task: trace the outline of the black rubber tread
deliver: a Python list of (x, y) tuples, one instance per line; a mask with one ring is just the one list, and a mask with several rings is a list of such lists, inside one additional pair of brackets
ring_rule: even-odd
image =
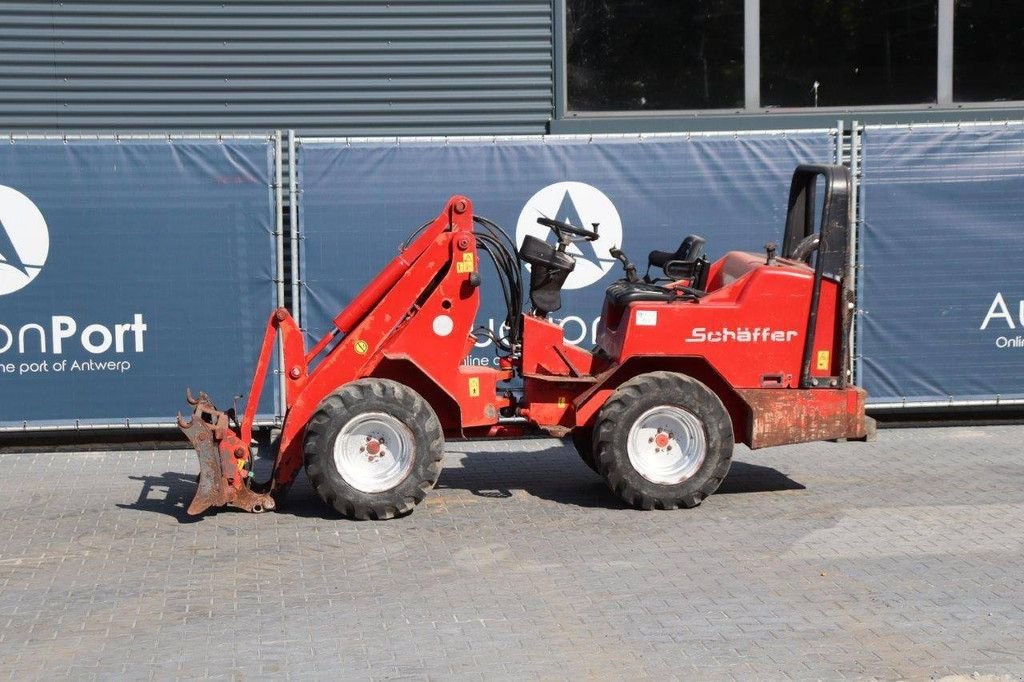
[(592, 470), (596, 473), (600, 473), (599, 472), (594, 456), (593, 429), (591, 428), (579, 427), (574, 429), (571, 435), (572, 442), (582, 461)]
[[(612, 491), (629, 505), (642, 509), (658, 509), (691, 508), (697, 506), (717, 489), (727, 474), (731, 465), (734, 438), (731, 419), (720, 398), (700, 381), (678, 373), (661, 371), (638, 375), (619, 386), (600, 410), (594, 433), (594, 457), (598, 470)], [(632, 467), (627, 452), (628, 433), (633, 424), (645, 411), (660, 405), (669, 405), (683, 408), (694, 414), (703, 423), (708, 449), (702, 466), (690, 479), (674, 485), (657, 484), (645, 478)]]
[[(425, 399), (412, 389), (393, 380), (368, 378), (346, 384), (325, 398), (306, 426), (303, 444), (306, 473), (314, 488), (322, 499), (345, 517), (363, 520), (381, 520), (406, 515), (423, 500), (436, 483), (441, 472), (444, 449), (443, 431), (437, 416)], [(413, 467), (408, 475), (392, 489), (376, 493), (367, 493), (351, 487), (337, 470), (333, 455), (333, 444), (342, 427), (353, 418), (364, 412), (383, 412), (396, 417), (413, 432), (415, 442)]]

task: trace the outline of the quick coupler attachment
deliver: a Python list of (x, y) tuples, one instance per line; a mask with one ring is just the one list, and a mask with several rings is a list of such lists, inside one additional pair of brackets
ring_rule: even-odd
[(271, 494), (256, 492), (251, 489), (251, 456), (248, 443), (243, 443), (236, 426), (232, 427), (233, 415), (217, 409), (206, 394), (201, 392), (196, 399), (189, 390), (186, 394), (186, 399), (193, 409), (192, 417), (187, 420), (179, 413), (177, 419), (178, 425), (188, 438), (197, 453), (200, 471), (196, 493), (186, 512), (191, 515), (198, 515), (212, 507), (229, 506), (257, 513), (275, 509), (275, 502)]

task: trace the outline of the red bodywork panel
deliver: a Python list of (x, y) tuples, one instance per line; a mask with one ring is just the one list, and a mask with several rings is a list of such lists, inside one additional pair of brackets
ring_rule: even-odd
[[(732, 388), (798, 388), (815, 271), (805, 264), (779, 260), (772, 265), (765, 265), (765, 256), (731, 251), (712, 265), (707, 286), (708, 294), (697, 301), (657, 302), (640, 302), (617, 308), (606, 302), (602, 317), (609, 323), (598, 331), (598, 346), (614, 361), (621, 363), (635, 356), (690, 356), (703, 358)], [(825, 278), (822, 283), (818, 320), (812, 357), (812, 375), (833, 376), (838, 366), (836, 308), (839, 302), (839, 283)]]
[(558, 436), (566, 435), (576, 424), (574, 401), (578, 395), (595, 385), (598, 374), (608, 369), (612, 364), (609, 360), (565, 342), (563, 330), (557, 325), (534, 316), (525, 316), (524, 321), (522, 372), (524, 382), (524, 405), (520, 413), (536, 426)]
[[(598, 411), (617, 386), (641, 371), (676, 368), (687, 373), (702, 367), (709, 376), (698, 377), (716, 389), (732, 416), (737, 440), (753, 448), (832, 438), (863, 436), (864, 391), (856, 388), (829, 388), (800, 389), (801, 368), (811, 306), (814, 270), (804, 263), (777, 259), (769, 266), (764, 255), (731, 251), (713, 264), (708, 275), (707, 295), (695, 301), (682, 299), (669, 302), (635, 302), (620, 306), (606, 299), (598, 334), (598, 348), (591, 364), (593, 376), (569, 377), (557, 382), (550, 376), (532, 376), (525, 369), (539, 363), (548, 369), (559, 366), (548, 349), (555, 348), (552, 331), (524, 335), (524, 372), (529, 420), (558, 436), (573, 428), (591, 425)], [(823, 278), (811, 356), (811, 376), (827, 381), (840, 373), (840, 287), (838, 281)], [(526, 361), (547, 352), (546, 364)], [(529, 354), (536, 341), (542, 347)]]

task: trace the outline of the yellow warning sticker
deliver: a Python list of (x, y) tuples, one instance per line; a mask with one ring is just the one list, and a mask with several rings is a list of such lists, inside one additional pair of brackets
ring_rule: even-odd
[(567, 402), (565, 397), (563, 396), (559, 396), (557, 400), (557, 405), (559, 408), (563, 408), (566, 406)]
[(819, 350), (817, 353), (817, 357), (816, 370), (829, 370), (830, 366), (830, 351), (826, 350)]
[(357, 354), (363, 355), (367, 353), (369, 347), (367, 342), (363, 340), (358, 340), (354, 345), (354, 349)]
[(480, 397), (480, 382), (479, 378), (473, 377), (474, 378), (469, 378), (468, 382), (469, 396), (472, 397)]
[(475, 266), (474, 255), (469, 252), (464, 253), (461, 261), (456, 264), (457, 273), (471, 273), (475, 271)]

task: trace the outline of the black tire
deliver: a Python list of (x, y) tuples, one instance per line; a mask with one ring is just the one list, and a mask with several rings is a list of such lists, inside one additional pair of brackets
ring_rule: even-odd
[(593, 429), (591, 428), (578, 427), (574, 429), (571, 435), (572, 442), (582, 461), (592, 470), (596, 473), (600, 473), (599, 472), (594, 456)]
[[(643, 509), (668, 509), (697, 506), (717, 489), (729, 471), (734, 443), (732, 424), (728, 413), (718, 396), (705, 385), (695, 379), (676, 373), (662, 371), (639, 375), (621, 385), (600, 410), (594, 436), (594, 455), (599, 471), (612, 491), (629, 505)], [(704, 442), (703, 459), (693, 473), (675, 483), (654, 482), (639, 471), (630, 459), (628, 442), (633, 425), (652, 411), (666, 407), (678, 414), (686, 413), (695, 418), (694, 427), (702, 429)], [(693, 443), (694, 451), (699, 453), (699, 432), (695, 431), (695, 438), (669, 442), (681, 448)], [(695, 455), (692, 466), (701, 460)]]
[[(418, 393), (398, 382), (382, 379), (361, 379), (345, 385), (324, 399), (307, 425), (303, 444), (307, 476), (322, 499), (344, 516), (356, 519), (388, 519), (410, 513), (434, 486), (440, 474), (444, 448), (444, 436), (439, 420), (430, 406)], [(334, 454), (335, 442), (346, 424), (367, 413), (383, 413), (408, 429), (412, 462), (407, 474), (388, 489), (375, 492), (366, 492), (349, 482), (339, 470)]]

